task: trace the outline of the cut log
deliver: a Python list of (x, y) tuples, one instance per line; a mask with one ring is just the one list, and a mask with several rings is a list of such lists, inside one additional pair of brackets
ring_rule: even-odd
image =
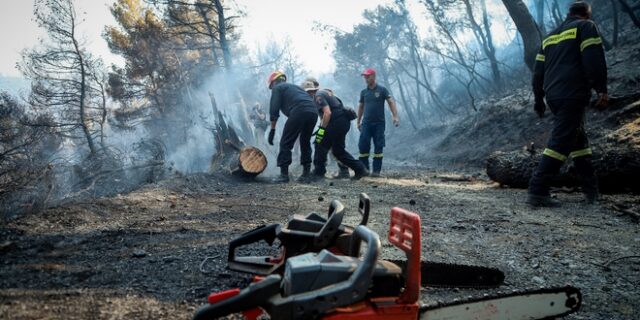
[[(640, 192), (640, 149), (634, 148), (614, 147), (594, 154), (593, 164), (598, 176), (600, 190), (604, 192)], [(535, 154), (527, 153), (521, 151), (505, 152), (498, 151), (490, 155), (487, 160), (487, 173), (490, 178), (500, 184), (516, 188), (527, 188), (530, 179), (542, 155), (539, 153)], [(552, 186), (559, 187), (565, 186), (570, 187), (579, 185), (572, 162), (568, 160), (552, 183)]]
[(231, 172), (234, 175), (241, 177), (254, 177), (258, 175), (263, 172), (266, 168), (268, 163), (267, 159), (265, 155), (262, 151), (257, 148), (253, 147), (244, 147), (239, 150), (239, 154), (236, 162), (232, 165)]

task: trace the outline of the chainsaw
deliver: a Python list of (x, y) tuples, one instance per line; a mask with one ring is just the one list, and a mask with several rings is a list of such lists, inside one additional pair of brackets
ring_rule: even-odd
[[(335, 254), (355, 257), (359, 255), (361, 241), (353, 236), (354, 228), (342, 223), (345, 213), (345, 208), (339, 201), (335, 200), (330, 203), (327, 219), (316, 213), (311, 213), (306, 216), (296, 215), (284, 226), (277, 224), (262, 226), (250, 231), (231, 241), (229, 246), (227, 267), (231, 270), (263, 276), (274, 274), (283, 274), (286, 261), (292, 257), (307, 253), (316, 253), (326, 249)], [(430, 287), (485, 288), (497, 287), (503, 284), (504, 275), (499, 269), (485, 267), (424, 261), (420, 265), (422, 285)], [(275, 256), (239, 256), (238, 251), (247, 246), (264, 241), (270, 246), (274, 245), (276, 238), (280, 243), (279, 254)], [(371, 202), (368, 195), (361, 193), (359, 197), (358, 211), (361, 216), (359, 225), (367, 225), (371, 208)], [(406, 269), (406, 261), (400, 260), (389, 260), (402, 269)]]
[(244, 289), (234, 289), (212, 294), (208, 297), (209, 304), (199, 309), (194, 316), (194, 320), (214, 319), (236, 313), (242, 313), (246, 319), (257, 319), (267, 315), (272, 319), (322, 319), (387, 320), (406, 319), (439, 320), (470, 319), (486, 320), (509, 319), (550, 319), (567, 315), (578, 310), (582, 302), (580, 290), (570, 286), (522, 291), (425, 306), (419, 305), (421, 276), (420, 268), (421, 244), (420, 216), (400, 208), (393, 208), (391, 212), (391, 222), (388, 238), (389, 242), (404, 252), (407, 259), (404, 269), (394, 263), (379, 259), (381, 248), (379, 236), (365, 226), (359, 225), (353, 231), (353, 237), (366, 243), (367, 248), (362, 258), (334, 254), (328, 250), (291, 257), (287, 260), (283, 276), (275, 274), (264, 277), (256, 277), (255, 282)]

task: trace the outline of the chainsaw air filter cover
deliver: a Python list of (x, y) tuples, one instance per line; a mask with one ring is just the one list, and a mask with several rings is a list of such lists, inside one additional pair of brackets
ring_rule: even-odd
[[(317, 290), (340, 282), (347, 281), (354, 271), (362, 261), (360, 259), (348, 256), (336, 255), (326, 250), (323, 250), (319, 253), (309, 253), (289, 258), (286, 263), (284, 278), (282, 282), (282, 293), (284, 297), (296, 294)], [(386, 261), (379, 260), (376, 264), (372, 287), (378, 291), (384, 287), (384, 293), (378, 292), (374, 295), (379, 296), (393, 295), (401, 290), (401, 268), (394, 264)], [(375, 282), (384, 283), (384, 286), (378, 286)]]

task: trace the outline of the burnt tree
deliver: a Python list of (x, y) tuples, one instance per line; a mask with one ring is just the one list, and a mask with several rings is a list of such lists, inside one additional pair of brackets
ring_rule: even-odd
[(215, 125), (212, 129), (215, 139), (216, 152), (212, 158), (210, 168), (211, 172), (222, 171), (230, 172), (232, 175), (245, 178), (251, 178), (256, 176), (263, 172), (267, 166), (267, 158), (261, 150), (255, 147), (247, 146), (241, 141), (232, 125), (225, 120), (223, 114), (218, 108), (214, 95), (209, 93), (211, 104), (215, 118)]

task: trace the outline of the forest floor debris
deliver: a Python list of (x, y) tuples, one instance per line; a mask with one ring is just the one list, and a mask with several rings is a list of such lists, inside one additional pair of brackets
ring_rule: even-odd
[[(632, 206), (640, 201), (637, 195), (605, 195), (600, 205), (590, 206), (583, 203), (580, 193), (561, 193), (556, 196), (565, 203), (561, 209), (532, 209), (524, 206), (525, 190), (505, 189), (483, 177), (467, 180), (448, 177), (468, 177), (460, 174), (396, 169), (383, 178), (368, 178), (361, 181), (332, 180), (311, 184), (268, 184), (264, 182), (239, 183), (221, 175), (195, 175), (165, 180), (130, 193), (70, 204), (7, 220), (0, 229), (0, 319), (52, 318), (57, 319), (189, 319), (210, 292), (247, 285), (248, 276), (226, 270), (227, 243), (233, 238), (260, 225), (286, 222), (294, 213), (325, 212), (330, 200), (337, 199), (345, 203), (347, 223), (356, 223), (358, 194), (366, 191), (373, 201), (369, 227), (386, 236), (390, 207), (399, 206), (418, 212), (422, 216), (424, 229), (423, 254), (427, 260), (499, 267), (506, 275), (506, 286), (496, 290), (426, 289), (422, 292), (423, 302), (446, 301), (490, 292), (569, 284), (580, 287), (586, 302), (579, 312), (567, 319), (634, 319), (640, 311), (640, 258), (640, 236), (638, 225), (628, 216), (619, 216), (612, 206), (622, 203)], [(399, 254), (386, 244), (383, 257), (392, 258)]]

